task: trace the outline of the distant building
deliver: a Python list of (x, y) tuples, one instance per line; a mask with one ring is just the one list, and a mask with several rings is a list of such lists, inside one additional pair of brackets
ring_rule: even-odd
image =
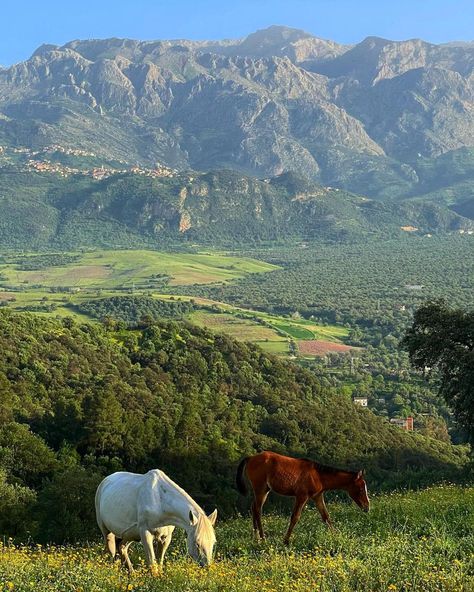
[(414, 426), (413, 417), (409, 417), (405, 418), (394, 418), (390, 419), (390, 423), (397, 426), (406, 431), (412, 431), (414, 430)]
[(368, 405), (368, 399), (365, 397), (354, 397), (353, 402), (357, 405), (361, 406), (362, 407), (367, 407)]

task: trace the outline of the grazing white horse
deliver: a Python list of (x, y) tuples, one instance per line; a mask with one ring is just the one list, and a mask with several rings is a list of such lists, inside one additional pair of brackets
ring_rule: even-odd
[(213, 549), (216, 541), (214, 527), (217, 516), (217, 509), (207, 517), (199, 505), (161, 470), (155, 469), (143, 475), (126, 472), (117, 472), (108, 476), (98, 485), (95, 500), (97, 522), (102, 533), (108, 550), (114, 558), (117, 550), (116, 539), (119, 539), (119, 552), (129, 571), (133, 570), (128, 554), (128, 548), (132, 541), (141, 541), (143, 545), (147, 564), (155, 575), (159, 572), (153, 544), (156, 540), (159, 552), (159, 565), (162, 567), (165, 552), (170, 543), (174, 527), (180, 527), (186, 531), (188, 552), (202, 567), (212, 563)]

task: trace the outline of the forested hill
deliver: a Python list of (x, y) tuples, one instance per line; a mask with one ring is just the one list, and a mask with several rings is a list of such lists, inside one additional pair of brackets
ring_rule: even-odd
[(123, 467), (141, 472), (157, 466), (165, 469), (209, 509), (217, 504), (222, 513), (234, 511), (239, 501), (233, 486), (235, 467), (242, 456), (262, 448), (308, 456), (331, 465), (368, 468), (370, 488), (421, 483), (454, 475), (465, 460), (463, 451), (448, 444), (401, 431), (366, 410), (355, 407), (347, 397), (321, 387), (316, 376), (300, 367), (269, 356), (253, 346), (182, 323), (160, 322), (132, 332), (108, 333), (99, 326), (74, 324), (70, 319), (58, 321), (4, 311), (0, 312), (0, 453), (2, 505), (0, 532), (25, 535), (25, 528), (44, 539), (74, 539), (95, 532), (92, 501), (96, 484), (103, 474)]
[(8, 167), (0, 168), (0, 248), (52, 248), (75, 249), (84, 246), (118, 247), (167, 245), (171, 243), (196, 242), (225, 246), (293, 239), (322, 239), (339, 240), (361, 238), (373, 235), (386, 237), (403, 235), (402, 228), (422, 233), (445, 232), (474, 228), (474, 221), (455, 212), (443, 205), (417, 200), (394, 202), (376, 201), (341, 190), (323, 186), (290, 172), (271, 179), (260, 180), (230, 171), (184, 173), (158, 177), (127, 173), (115, 174), (100, 181), (80, 173), (66, 177), (29, 171), (13, 172)]

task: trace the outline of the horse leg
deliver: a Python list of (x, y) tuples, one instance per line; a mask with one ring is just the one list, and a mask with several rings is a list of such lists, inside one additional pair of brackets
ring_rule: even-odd
[(161, 568), (163, 567), (164, 559), (165, 554), (171, 542), (172, 536), (172, 532), (161, 537), (156, 539), (157, 551), (157, 557), (159, 564)]
[(115, 559), (117, 547), (116, 546), (116, 539), (114, 534), (110, 532), (105, 534), (104, 535), (106, 546), (106, 548), (112, 556), (113, 559)]
[(302, 497), (296, 497), (294, 508), (291, 517), (289, 526), (286, 534), (284, 538), (284, 544), (288, 545), (292, 533), (295, 526), (299, 520), (303, 509), (307, 502), (308, 498), (306, 496)]
[(254, 521), (254, 529), (257, 528), (260, 536), (261, 540), (265, 540), (265, 536), (262, 523), (261, 515), (263, 506), (271, 490), (267, 489), (262, 492), (254, 492), (255, 496), (254, 501), (252, 505), (252, 510)]
[(334, 528), (331, 521), (327, 510), (322, 492), (315, 495), (313, 499), (317, 507), (323, 521), (327, 525), (329, 529), (334, 530)]
[(115, 558), (116, 552), (116, 546), (115, 535), (107, 530), (107, 528), (99, 521), (99, 527), (103, 536), (105, 547), (105, 551), (110, 553), (114, 559)]
[(152, 573), (155, 576), (159, 574), (159, 570), (156, 561), (153, 542), (154, 542), (154, 537), (152, 533), (148, 530), (144, 529), (140, 529), (140, 537), (145, 553), (146, 562)]
[(254, 499), (251, 506), (252, 517), (253, 527), (253, 533), (254, 537), (258, 542), (258, 536), (259, 538), (258, 531), (258, 525), (257, 516), (256, 503), (255, 499)]
[(128, 554), (128, 549), (132, 541), (126, 542), (125, 544), (122, 540), (119, 546), (119, 552), (121, 557), (122, 563), (125, 563), (130, 574), (134, 572), (134, 569)]

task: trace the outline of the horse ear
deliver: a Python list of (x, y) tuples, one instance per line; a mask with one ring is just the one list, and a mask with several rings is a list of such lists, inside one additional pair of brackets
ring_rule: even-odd
[(208, 517), (209, 521), (210, 521), (212, 526), (214, 526), (216, 522), (217, 516), (217, 509), (215, 509)]
[(359, 479), (364, 477), (364, 470), (359, 470), (357, 474), (357, 477), (355, 478)]
[(198, 519), (196, 515), (190, 510), (189, 513), (190, 524), (193, 526), (196, 526), (198, 522)]

